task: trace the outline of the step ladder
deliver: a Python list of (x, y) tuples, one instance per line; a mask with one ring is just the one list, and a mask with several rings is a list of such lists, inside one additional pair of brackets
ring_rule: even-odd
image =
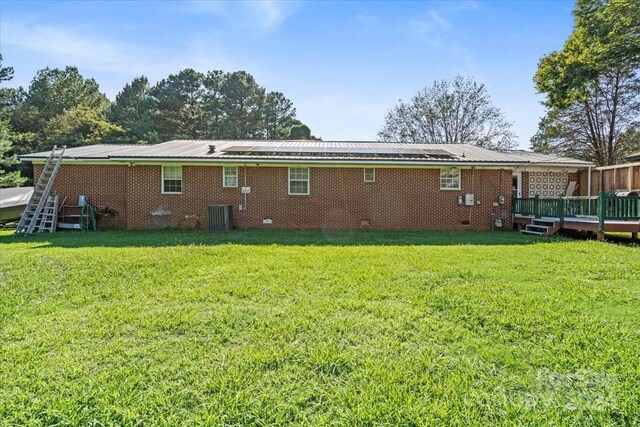
[[(66, 146), (59, 148), (54, 146), (45, 164), (38, 180), (34, 188), (32, 196), (19, 221), (14, 234), (17, 236), (31, 235), (36, 228), (40, 231), (40, 227), (43, 217), (43, 211), (45, 206), (49, 205), (49, 195), (62, 161)], [(57, 196), (56, 199), (56, 207), (53, 215), (57, 216)], [(54, 227), (52, 231), (56, 231)]]
[(47, 202), (43, 208), (40, 221), (38, 225), (38, 233), (42, 232), (47, 231), (51, 233), (55, 232), (57, 228), (58, 208), (58, 195), (54, 194), (49, 196)]

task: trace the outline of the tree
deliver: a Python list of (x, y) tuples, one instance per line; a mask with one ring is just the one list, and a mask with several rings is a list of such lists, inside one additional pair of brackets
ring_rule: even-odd
[(237, 71), (225, 75), (221, 85), (221, 101), (220, 105), (224, 114), (223, 139), (265, 139), (265, 130), (263, 118), (265, 99), (265, 90), (255, 82), (253, 76), (243, 71)]
[(157, 134), (157, 140), (206, 138), (213, 139), (283, 139), (288, 136), (290, 127), (301, 123), (295, 119), (295, 109), (291, 101), (279, 92), (266, 92), (249, 73), (242, 71), (227, 73), (217, 69), (204, 74), (191, 69), (186, 69), (159, 82), (149, 90), (147, 78), (136, 79), (119, 94), (109, 116), (113, 122), (123, 127), (126, 139), (133, 142), (138, 141), (154, 142)]
[(293, 103), (280, 92), (270, 92), (266, 95), (264, 111), (264, 115), (266, 135), (266, 139), (286, 139), (290, 134), (291, 127), (300, 123), (296, 118), (296, 110), (293, 106)]
[[(111, 126), (107, 120), (106, 115), (111, 103), (105, 95), (100, 92), (98, 84), (92, 79), (85, 79), (75, 67), (67, 67), (63, 70), (45, 68), (37, 73), (24, 96), (23, 101), (11, 112), (10, 123), (14, 132), (29, 134), (34, 134), (34, 138), (25, 139), (23, 143), (16, 145), (17, 152), (23, 153), (41, 150), (49, 150), (55, 145), (71, 141), (72, 145), (93, 142), (105, 142), (96, 136), (90, 134), (96, 130)], [(85, 116), (93, 124), (83, 126), (82, 137), (78, 137), (78, 126), (66, 126), (61, 123), (69, 120), (78, 123), (81, 116)], [(65, 128), (72, 133), (68, 134), (59, 133)], [(112, 133), (99, 131), (100, 135), (112, 135)]]
[(532, 138), (532, 148), (537, 151), (570, 155), (591, 161), (601, 166), (615, 164), (640, 145), (637, 135), (640, 113), (640, 79), (638, 73), (640, 66), (640, 2), (633, 0), (604, 1), (600, 0), (578, 0), (573, 13), (575, 18), (574, 30), (560, 51), (552, 52), (541, 59), (534, 80), (537, 91), (545, 95), (546, 116), (541, 120), (538, 133)]
[(422, 90), (408, 102), (400, 101), (386, 116), (384, 125), (379, 134), (380, 139), (386, 141), (421, 143), (470, 144), (492, 149), (508, 149), (516, 146), (516, 138), (511, 129), (511, 124), (507, 122), (501, 110), (492, 105), (490, 98), (484, 85), (457, 75), (452, 81), (435, 81), (433, 85)]
[(223, 90), (222, 86), (225, 79), (225, 73), (220, 70), (208, 71), (204, 81), (205, 91), (203, 105), (205, 112), (205, 137), (211, 139), (220, 139), (224, 137), (226, 126), (226, 114), (223, 108)]
[(0, 82), (5, 81), (9, 81), (13, 78), (14, 74), (14, 70), (13, 67), (2, 67), (3, 56), (0, 53)]
[(111, 123), (124, 129), (122, 135), (118, 138), (118, 142), (133, 143), (154, 143), (159, 141), (159, 137), (157, 132), (154, 128), (154, 115), (156, 111), (155, 101), (151, 95), (151, 88), (146, 77), (143, 76), (135, 78), (131, 83), (126, 84), (122, 91), (118, 94), (108, 114), (108, 118)]
[(48, 120), (70, 109), (81, 106), (103, 113), (107, 111), (110, 106), (110, 102), (106, 96), (100, 92), (99, 87), (94, 79), (86, 79), (81, 75), (76, 67), (65, 67), (65, 70), (44, 68), (38, 72), (30, 84), (25, 103), (29, 107), (36, 107), (39, 119)]
[(267, 92), (263, 87), (259, 86), (251, 75), (243, 71), (227, 73), (218, 70), (209, 72), (205, 79), (204, 109), (206, 120), (206, 137), (216, 139), (287, 139), (291, 126), (302, 124), (296, 118), (296, 112), (292, 102), (279, 92)]
[[(105, 142), (154, 143), (162, 140), (211, 138), (216, 139), (285, 139), (293, 126), (303, 124), (296, 119), (293, 103), (280, 92), (268, 92), (257, 84), (253, 76), (243, 71), (227, 73), (217, 70), (203, 74), (189, 68), (170, 75), (151, 87), (147, 78), (142, 76), (125, 85), (113, 104), (101, 93), (95, 80), (84, 78), (74, 66), (61, 69), (44, 68), (37, 73), (26, 92), (22, 89), (2, 90), (0, 100), (0, 120), (9, 119), (14, 149), (18, 154), (51, 149), (53, 145), (74, 146)], [(10, 67), (2, 68), (0, 63), (0, 81), (9, 79), (14, 72)]]
[[(7, 107), (9, 107), (15, 103), (16, 90), (12, 88), (8, 88), (0, 87), (0, 111), (4, 114)], [(3, 58), (1, 53), (0, 55), (0, 85), (4, 82), (10, 81), (14, 75), (14, 71), (13, 67), (2, 67)], [(0, 117), (0, 119), (4, 119), (4, 117)]]
[(592, 161), (599, 166), (612, 165), (623, 161), (626, 155), (640, 148), (640, 138), (638, 138), (638, 109), (640, 105), (638, 101), (639, 82), (637, 77), (624, 76), (619, 73), (614, 73), (600, 77), (584, 87), (582, 100), (576, 100), (563, 107), (550, 107), (546, 115), (541, 119), (538, 131), (531, 141), (532, 149), (537, 152), (550, 153)]
[(84, 106), (79, 106), (56, 116), (47, 122), (46, 126), (43, 132), (43, 141), (45, 147), (53, 147), (54, 145), (72, 147), (96, 144), (104, 142), (115, 142), (122, 133), (122, 128), (103, 119), (96, 110), (90, 109)]
[[(14, 141), (19, 139), (24, 135), (12, 134), (9, 124), (8, 118), (15, 105), (17, 105), (23, 92), (17, 89), (0, 87), (0, 188), (20, 186), (28, 179), (21, 176), (19, 168), (20, 162), (15, 152)], [(2, 67), (2, 56), (0, 53), (0, 84), (10, 81), (14, 75), (14, 71), (13, 67)]]
[(305, 125), (300, 123), (301, 124), (296, 124), (290, 127), (289, 134), (287, 139), (294, 140), (306, 140), (317, 139), (311, 135), (311, 131), (309, 127)]
[(205, 92), (204, 81), (205, 75), (192, 69), (185, 69), (176, 74), (170, 75), (156, 84), (150, 91), (154, 99), (156, 109), (154, 117), (154, 128), (160, 139), (164, 141), (172, 139), (194, 139), (202, 137), (205, 130), (205, 123), (203, 103)]
[(21, 186), (27, 179), (27, 178), (21, 176), (20, 172), (16, 170), (10, 170), (16, 168), (14, 167), (21, 163), (16, 154), (12, 154), (12, 142), (10, 139), (10, 135), (8, 123), (5, 120), (0, 123), (0, 188), (13, 187)]

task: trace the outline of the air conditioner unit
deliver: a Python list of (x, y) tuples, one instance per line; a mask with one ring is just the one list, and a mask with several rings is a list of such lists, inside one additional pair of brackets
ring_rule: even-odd
[(230, 231), (232, 227), (232, 205), (219, 204), (217, 205), (212, 205), (208, 206), (207, 210), (208, 232), (219, 232)]

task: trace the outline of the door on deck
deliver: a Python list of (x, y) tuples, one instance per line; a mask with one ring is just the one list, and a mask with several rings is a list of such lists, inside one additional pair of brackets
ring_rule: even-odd
[(513, 174), (513, 195), (518, 198), (522, 197), (522, 172), (518, 172)]

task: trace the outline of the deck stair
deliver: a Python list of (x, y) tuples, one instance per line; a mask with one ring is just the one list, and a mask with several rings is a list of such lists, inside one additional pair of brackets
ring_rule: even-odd
[(555, 234), (559, 231), (560, 227), (556, 220), (552, 219), (532, 219), (530, 224), (526, 224), (525, 226), (521, 231), (522, 233), (529, 234), (544, 236), (551, 236)]
[[(55, 198), (55, 206), (52, 206), (53, 201), (49, 196), (54, 182), (63, 159), (64, 152), (66, 147), (57, 148), (55, 145), (45, 163), (30, 200), (19, 221), (14, 234), (18, 236), (31, 235), (34, 230), (43, 231), (55, 231), (51, 224), (57, 222), (57, 195)], [(51, 221), (51, 216), (56, 217)]]

